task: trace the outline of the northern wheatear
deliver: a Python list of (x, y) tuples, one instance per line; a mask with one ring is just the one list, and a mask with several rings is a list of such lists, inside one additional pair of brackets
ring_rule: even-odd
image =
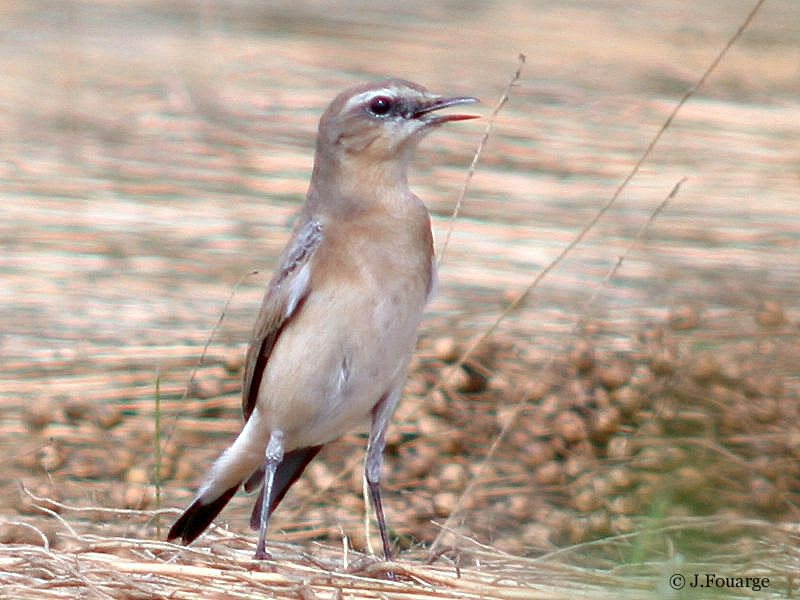
[(247, 492), (262, 487), (249, 524), (260, 531), (255, 558), (266, 558), (265, 540), (269, 516), (321, 447), (371, 418), (365, 475), (375, 508), (386, 558), (391, 557), (379, 486), (387, 426), (399, 400), (416, 340), (422, 313), (435, 282), (430, 218), (422, 201), (408, 188), (407, 171), (415, 148), (424, 135), (445, 122), (476, 118), (471, 115), (439, 115), (439, 109), (478, 101), (471, 97), (440, 97), (409, 81), (391, 79), (346, 90), (332, 102), (320, 119), (313, 172), (305, 204), (263, 300), (246, 357), (243, 391), (244, 426), (240, 434), (216, 461), (195, 499), (169, 531), (168, 538), (190, 543), (203, 532), (243, 483)]

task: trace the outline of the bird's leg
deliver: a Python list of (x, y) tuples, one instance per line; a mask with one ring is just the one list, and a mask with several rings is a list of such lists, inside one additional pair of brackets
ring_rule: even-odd
[(385, 520), (380, 491), (380, 477), (383, 464), (383, 454), (385, 446), (385, 436), (383, 433), (375, 438), (371, 437), (369, 442), (366, 466), (366, 477), (369, 490), (375, 510), (381, 536), (385, 557), (387, 561), (391, 561), (391, 552)]
[(403, 385), (398, 385), (395, 389), (383, 396), (373, 410), (373, 415), (366, 460), (365, 474), (372, 501), (374, 505), (382, 541), (386, 561), (393, 559), (382, 505), (380, 489), (380, 479), (384, 459), (385, 439), (389, 421), (396, 407)]
[(269, 510), (272, 498), (272, 490), (276, 472), (283, 459), (284, 451), (283, 431), (272, 431), (266, 450), (264, 466), (265, 476), (264, 484), (265, 488), (262, 500), (258, 543), (254, 557), (257, 560), (263, 560), (271, 557), (265, 549), (268, 521), (270, 513)]

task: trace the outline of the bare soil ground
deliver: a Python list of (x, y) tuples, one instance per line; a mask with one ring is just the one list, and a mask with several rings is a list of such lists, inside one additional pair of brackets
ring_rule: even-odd
[[(701, 92), (685, 106), (641, 172), (581, 245), (522, 302), (461, 366), (456, 361), (610, 197), (681, 95), (692, 85), (752, 7), (750, 2), (658, 2), (488, 2), (462, 6), (415, 2), (330, 5), (265, 3), (7, 2), (0, 9), (0, 388), (0, 583), (0, 597), (222, 597), (350, 593), (355, 597), (437, 595), (448, 597), (684, 597), (667, 586), (672, 572), (771, 576), (770, 590), (691, 590), (691, 598), (709, 594), (783, 597), (797, 591), (800, 453), (800, 37), (800, 8), (790, 0), (769, 0)], [(262, 569), (247, 561), (254, 541), (246, 526), (253, 497), (236, 496), (213, 530), (187, 552), (162, 542), (167, 524), (189, 500), (207, 468), (240, 428), (239, 392), (243, 351), (266, 281), (306, 190), (317, 118), (334, 94), (354, 82), (390, 75), (404, 76), (440, 92), (481, 96), (486, 116), (514, 70), (518, 51), (528, 56), (523, 76), (497, 120), (441, 266), (439, 294), (430, 308), (405, 395), (390, 434), (385, 479), (387, 513), (401, 555), (400, 582), (380, 582), (381, 566), (358, 563), (375, 539), (364, 527), (361, 470), (365, 437), (357, 432), (326, 448), (276, 512), (271, 534), (279, 560)], [(438, 247), (484, 123), (469, 121), (438, 132), (424, 143), (411, 179), (432, 211)], [(633, 247), (611, 281), (602, 281), (660, 201), (682, 176), (689, 180)], [(193, 380), (189, 381), (227, 299), (241, 279)]]

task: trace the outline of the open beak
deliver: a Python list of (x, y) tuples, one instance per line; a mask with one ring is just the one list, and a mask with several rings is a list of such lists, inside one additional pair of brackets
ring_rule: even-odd
[(452, 114), (437, 116), (426, 116), (433, 112), (453, 106), (480, 102), (477, 98), (462, 96), (463, 97), (440, 98), (436, 98), (414, 113), (412, 117), (421, 119), (428, 125), (439, 125), (446, 122), (466, 120), (479, 118), (479, 115)]

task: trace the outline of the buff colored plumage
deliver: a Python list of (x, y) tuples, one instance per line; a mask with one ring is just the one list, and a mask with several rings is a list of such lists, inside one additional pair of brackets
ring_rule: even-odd
[(244, 428), (215, 463), (195, 499), (169, 531), (168, 538), (188, 543), (199, 537), (242, 484), (248, 491), (262, 487), (250, 521), (260, 534), (255, 557), (267, 558), (265, 543), (269, 515), (324, 444), (333, 441), (364, 422), (370, 423), (366, 476), (375, 507), (387, 560), (391, 554), (381, 501), (379, 482), (387, 426), (399, 400), (423, 311), (434, 284), (432, 236), (427, 208), (408, 188), (407, 171), (415, 148), (424, 135), (442, 123), (474, 117), (462, 115), (439, 115), (439, 109), (477, 101), (469, 97), (443, 98), (405, 80), (393, 79), (348, 89), (336, 98), (321, 117), (312, 178), (305, 205), (269, 285), (254, 328), (246, 360), (243, 393)]

